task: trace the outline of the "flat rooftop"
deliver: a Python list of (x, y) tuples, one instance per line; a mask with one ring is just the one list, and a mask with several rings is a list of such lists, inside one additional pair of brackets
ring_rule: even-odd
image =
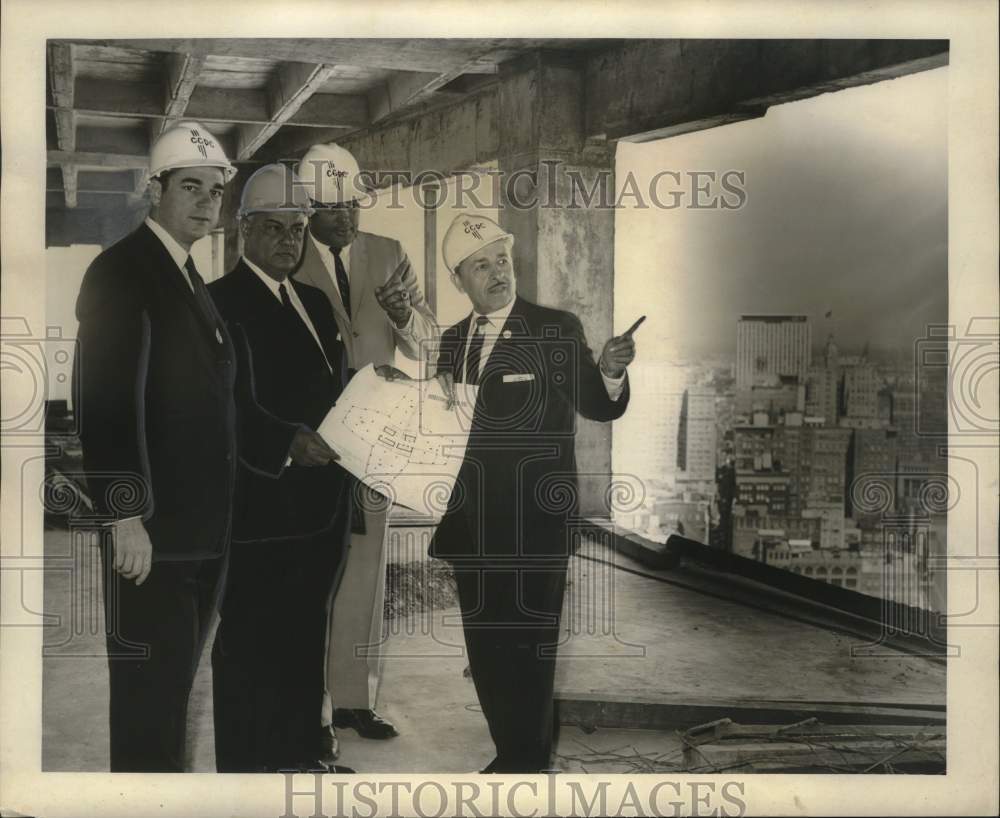
[[(659, 571), (591, 542), (571, 562), (556, 680), (561, 719), (578, 723), (561, 727), (555, 763), (566, 771), (634, 772), (667, 769), (679, 762), (682, 746), (677, 732), (729, 711), (738, 722), (758, 720), (788, 724), (807, 714), (844, 712), (846, 724), (880, 709), (909, 714), (935, 711), (943, 719), (946, 668), (942, 661), (881, 646), (877, 656), (863, 655), (864, 637), (846, 632), (832, 620), (826, 627), (821, 612), (810, 618), (789, 614), (771, 589), (746, 584), (735, 594), (710, 572), (695, 566)], [(494, 753), (466, 666), (457, 607), (393, 618), (382, 651), (384, 666), (378, 708), (402, 733), (391, 741), (363, 741), (351, 730), (339, 731), (342, 762), (362, 772), (467, 773), (482, 768)], [(45, 581), (45, 610), (59, 616), (45, 638), (43, 720), (43, 769), (51, 771), (107, 770), (107, 669), (97, 573), (50, 570)], [(202, 773), (214, 771), (210, 664), (207, 651), (198, 674), (189, 712), (191, 768)], [(56, 529), (46, 532), (47, 554), (56, 559), (70, 557), (70, 533)], [(639, 707), (644, 724), (657, 729), (632, 729)]]

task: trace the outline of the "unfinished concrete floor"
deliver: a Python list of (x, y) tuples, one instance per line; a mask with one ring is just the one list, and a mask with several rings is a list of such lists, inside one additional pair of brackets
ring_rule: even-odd
[[(896, 652), (879, 658), (852, 658), (850, 648), (858, 639), (620, 570), (578, 557), (571, 564), (556, 688), (564, 696), (600, 694), (647, 699), (684, 697), (882, 703), (944, 704), (945, 666)], [(471, 681), (462, 674), (466, 664), (457, 608), (408, 616), (391, 622), (384, 646), (384, 670), (378, 709), (399, 728), (401, 736), (387, 741), (362, 740), (351, 730), (340, 730), (342, 762), (362, 772), (467, 773), (482, 768), (494, 755)], [(46, 531), (47, 554), (54, 562), (45, 579), (45, 613), (56, 615), (45, 639), (43, 714), (43, 769), (54, 771), (107, 770), (107, 676), (98, 575), (78, 553), (75, 559), (66, 530)], [(634, 772), (628, 755), (670, 761), (679, 757), (679, 740), (669, 732), (600, 729), (588, 734), (574, 727), (561, 728), (556, 763), (566, 771)], [(205, 655), (195, 683), (189, 712), (190, 768), (195, 771), (214, 771), (210, 665)], [(585, 553), (635, 568), (630, 559), (591, 549)]]

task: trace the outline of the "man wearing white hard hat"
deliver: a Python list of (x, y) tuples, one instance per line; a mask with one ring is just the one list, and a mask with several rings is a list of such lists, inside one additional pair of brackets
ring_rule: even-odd
[[(438, 332), (435, 318), (420, 289), (414, 271), (398, 241), (359, 230), (360, 208), (369, 197), (361, 181), (358, 163), (349, 151), (333, 143), (316, 145), (308, 150), (298, 165), (298, 175), (310, 191), (314, 213), (301, 267), (294, 278), (324, 290), (331, 304), (347, 350), (350, 370), (356, 371), (369, 364), (392, 366), (397, 349), (412, 360), (424, 359)], [(323, 723), (352, 728), (365, 738), (386, 739), (398, 735), (393, 725), (375, 712), (380, 660), (365, 647), (381, 643), (386, 565), (386, 507), (374, 495), (363, 505), (363, 532), (358, 526), (353, 533), (343, 580), (331, 608), (328, 688), (334, 710), (331, 715), (329, 700), (324, 708)], [(330, 754), (336, 755), (337, 738), (332, 726), (323, 730)]]
[(213, 654), (216, 762), (219, 772), (298, 770), (332, 771), (319, 760), (315, 722), (324, 697), (327, 607), (349, 534), (353, 480), (336, 462), (338, 455), (314, 432), (346, 385), (346, 357), (331, 307), (321, 290), (288, 278), (299, 263), (311, 208), (291, 169), (276, 163), (257, 170), (244, 186), (238, 218), (244, 253), (232, 271), (208, 287), (240, 354), (240, 369), (252, 377), (256, 402), (276, 417), (292, 425), (304, 425), (307, 435), (300, 450), (291, 449), (289, 461), (276, 479), (241, 461), (233, 523), (233, 540), (228, 579)]
[(624, 414), (630, 397), (625, 369), (635, 356), (631, 333), (609, 339), (596, 363), (578, 318), (571, 313), (534, 304), (518, 295), (511, 251), (514, 238), (488, 217), (462, 213), (453, 222), (443, 238), (443, 255), (455, 286), (471, 300), (473, 313), (443, 333), (436, 375), (450, 398), (476, 385), (468, 448), (447, 510), (431, 541), (430, 555), (450, 561), (455, 572), (471, 675), (495, 746), (495, 757), (482, 772), (534, 774), (549, 768), (553, 729), (553, 683), (567, 563), (573, 551), (569, 521), (576, 515), (578, 486), (574, 439), (578, 414), (593, 421), (611, 421)]
[[(216, 227), (225, 183), (236, 173), (215, 138), (198, 123), (184, 122), (165, 131), (151, 148), (148, 217), (139, 228), (100, 254), (88, 268), (78, 298), (78, 413), (89, 493), (101, 518), (108, 521), (108, 535), (102, 549), (110, 695), (110, 766), (112, 771), (179, 772), (184, 770), (186, 709), (193, 677), (212, 612), (229, 539), (237, 453), (236, 391), (246, 386), (238, 380), (234, 346), (190, 254), (192, 245)], [(262, 470), (279, 472), (296, 429), (261, 411), (248, 399), (241, 420), (249, 446), (239, 454)]]

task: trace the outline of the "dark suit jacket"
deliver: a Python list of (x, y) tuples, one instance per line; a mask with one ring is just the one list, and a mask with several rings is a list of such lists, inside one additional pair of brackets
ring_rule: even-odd
[[(617, 402), (610, 399), (578, 318), (569, 312), (539, 306), (518, 297), (479, 380), (480, 389), (465, 457), (448, 508), (431, 542), (430, 555), (452, 560), (492, 558), (566, 558), (570, 553), (565, 525), (578, 509), (578, 485), (575, 452), (576, 414), (595, 421), (610, 421), (623, 415), (629, 400), (628, 383)], [(461, 382), (464, 350), (472, 315), (443, 333), (438, 370), (451, 370), (457, 382)]]
[[(250, 360), (255, 398), (265, 410), (291, 424), (317, 428), (346, 385), (346, 358), (329, 301), (319, 289), (290, 280), (317, 331), (326, 359), (303, 321), (288, 311), (242, 259), (230, 273), (209, 285), (209, 290), (236, 343), (240, 358)], [(351, 487), (350, 477), (340, 466), (306, 467), (290, 465), (276, 473), (263, 471), (241, 460), (234, 525), (234, 541), (256, 541), (312, 535), (328, 529), (345, 507), (344, 493)]]
[[(208, 316), (160, 239), (144, 225), (96, 257), (86, 272), (75, 309), (80, 322), (75, 370), (80, 398), (78, 412), (88, 485), (97, 509), (106, 517), (118, 519), (141, 515), (152, 543), (154, 560), (204, 558), (222, 555), (229, 539), (236, 466), (237, 423), (234, 391), (245, 394), (240, 422), (254, 446), (241, 455), (263, 468), (279, 469), (295, 429), (260, 411), (253, 400), (248, 379), (237, 372), (233, 344), (217, 312)], [(212, 305), (204, 288), (204, 304)]]

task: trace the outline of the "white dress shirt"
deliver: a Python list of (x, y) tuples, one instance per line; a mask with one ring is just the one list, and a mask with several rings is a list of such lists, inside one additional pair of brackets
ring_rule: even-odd
[(190, 255), (189, 251), (185, 250), (169, 233), (166, 229), (148, 216), (143, 222), (160, 240), (180, 270), (184, 281), (193, 292), (194, 286), (184, 266)]
[[(320, 242), (310, 233), (310, 239), (315, 245), (319, 256), (334, 286), (335, 291), (340, 295), (340, 291), (336, 275), (336, 268), (332, 248)], [(414, 314), (411, 308), (406, 324), (402, 327), (398, 327), (386, 313), (386, 319), (392, 328), (394, 332), (413, 339)], [(351, 243), (340, 249), (339, 254), (348, 278), (348, 282), (351, 287), (356, 286), (351, 277), (351, 270), (350, 253)]]
[[(466, 382), (468, 359), (468, 353), (472, 338), (476, 330), (477, 320), (481, 315), (487, 319), (481, 330), (484, 336), (480, 359), (479, 372), (484, 373), (489, 358), (514, 306), (514, 298), (507, 305), (491, 313), (484, 315), (473, 310), (470, 320), (469, 330), (463, 351), (462, 378)], [(600, 372), (609, 397), (612, 401), (618, 401), (624, 389), (625, 374), (618, 378), (612, 378)]]
[(328, 366), (333, 371), (315, 328), (309, 317), (307, 312), (290, 281), (286, 278), (284, 282), (279, 282), (266, 274), (263, 270), (243, 256), (243, 260), (247, 265), (268, 288), (280, 304), (282, 302), (279, 287), (283, 283), (292, 305), (315, 340)]

